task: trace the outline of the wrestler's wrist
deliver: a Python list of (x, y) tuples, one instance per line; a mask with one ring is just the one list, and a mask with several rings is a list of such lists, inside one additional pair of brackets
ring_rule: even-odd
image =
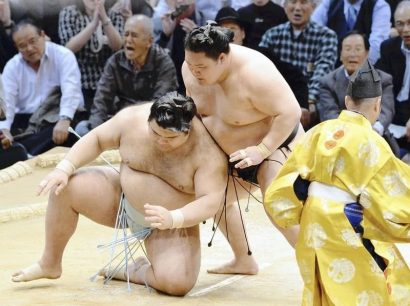
[(57, 164), (56, 169), (58, 169), (66, 173), (69, 177), (75, 172), (76, 168), (69, 160), (65, 159), (63, 159)]
[(260, 144), (256, 146), (263, 159), (264, 159), (271, 155), (272, 153), (262, 141)]
[(175, 210), (171, 210), (170, 212), (172, 219), (172, 227), (170, 228), (179, 228), (183, 227), (184, 220), (184, 216), (180, 208)]

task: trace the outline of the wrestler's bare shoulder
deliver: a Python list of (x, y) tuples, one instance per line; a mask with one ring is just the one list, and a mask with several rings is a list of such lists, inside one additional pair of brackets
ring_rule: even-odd
[(241, 77), (246, 76), (247, 81), (251, 81), (254, 79), (253, 76), (257, 76), (258, 81), (261, 75), (265, 77), (277, 72), (277, 70), (275, 66), (271, 60), (261, 53), (255, 50), (245, 47), (237, 45), (231, 45), (232, 52), (233, 58), (233, 66), (238, 68), (237, 70)]
[(152, 105), (152, 102), (148, 102), (143, 104), (135, 105), (127, 107), (119, 111), (113, 118), (113, 124), (121, 130), (130, 130), (131, 126), (134, 130), (139, 127), (145, 127), (148, 118), (150, 113), (150, 109)]
[(195, 132), (194, 139), (195, 137), (195, 155), (200, 164), (203, 164), (204, 160), (207, 160), (209, 157), (215, 161), (217, 160), (221, 163), (226, 163), (226, 155), (223, 151), (211, 136), (207, 130), (204, 125), (198, 118), (194, 118), (193, 123), (194, 128)]

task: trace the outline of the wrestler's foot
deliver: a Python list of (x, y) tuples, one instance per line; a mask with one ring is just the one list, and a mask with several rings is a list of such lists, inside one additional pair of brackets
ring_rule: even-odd
[(50, 279), (56, 279), (60, 277), (62, 272), (61, 269), (43, 269), (38, 262), (24, 269), (17, 272), (12, 275), (12, 281), (15, 282), (25, 282), (39, 279), (43, 278)]
[(221, 266), (207, 270), (208, 273), (223, 274), (237, 274), (252, 275), (256, 275), (258, 272), (258, 266), (256, 262), (253, 257), (249, 256), (244, 260), (239, 260), (235, 259)]
[[(136, 259), (134, 263), (129, 265), (129, 278), (130, 282), (138, 284), (145, 285), (145, 273), (150, 264), (148, 260), (142, 256)], [(123, 268), (115, 272), (111, 269), (101, 269), (98, 274), (106, 278), (111, 277), (115, 279), (123, 281), (127, 281), (127, 274), (125, 266)]]

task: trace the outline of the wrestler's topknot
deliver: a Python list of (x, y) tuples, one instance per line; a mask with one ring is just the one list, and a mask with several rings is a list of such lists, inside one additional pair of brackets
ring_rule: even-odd
[(229, 44), (233, 40), (234, 34), (231, 30), (221, 27), (217, 26), (216, 23), (208, 23), (207, 25), (195, 28), (186, 36), (185, 43), (185, 49), (196, 53), (203, 52), (207, 55), (206, 56), (215, 60), (217, 59), (221, 53), (229, 53), (230, 49)]
[(197, 114), (196, 106), (192, 98), (179, 94), (175, 90), (174, 92), (170, 92), (159, 98), (153, 103), (149, 117), (147, 121), (155, 120), (160, 127), (178, 132), (184, 132), (186, 133), (190, 130), (193, 117)]

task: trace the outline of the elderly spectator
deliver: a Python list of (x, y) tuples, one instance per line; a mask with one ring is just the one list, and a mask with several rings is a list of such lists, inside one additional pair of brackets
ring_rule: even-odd
[(268, 30), (263, 36), (259, 46), (269, 48), (273, 53), (278, 55), (282, 61), (292, 64), (300, 69), (308, 79), (309, 97), (309, 110), (302, 109), (303, 117), (308, 118), (310, 112), (310, 119), (305, 119), (305, 127), (312, 125), (315, 120), (316, 110), (316, 103), (318, 99), (320, 86), (319, 81), (321, 77), (333, 70), (337, 57), (337, 36), (333, 31), (310, 20), (311, 15), (315, 7), (315, 0), (286, 0), (284, 6), (289, 22), (279, 25)]
[(253, 3), (246, 6), (238, 10), (239, 15), (251, 25), (246, 31), (247, 39), (247, 45), (251, 48), (255, 48), (258, 46), (263, 35), (267, 30), (273, 27), (286, 22), (288, 19), (284, 10), (280, 5), (274, 3), (270, 0), (253, 0)]
[[(345, 98), (350, 76), (367, 60), (369, 52), (369, 43), (366, 37), (357, 31), (354, 31), (346, 35), (342, 42), (341, 57), (342, 66), (324, 76), (321, 80), (320, 98), (317, 105), (320, 121), (324, 121), (330, 119), (336, 119), (340, 115), (341, 111), (346, 109)], [(394, 102), (392, 78), (390, 75), (380, 70), (377, 70), (381, 78), (382, 92), (382, 100), (381, 112), (377, 120), (373, 125), (373, 129), (387, 140), (398, 156), (397, 143), (391, 137), (388, 127), (392, 121), (394, 114)]]
[(59, 34), (62, 44), (71, 50), (76, 54), (81, 73), (83, 94), (84, 94), (86, 110), (90, 109), (95, 93), (97, 83), (100, 78), (106, 62), (113, 52), (118, 51), (122, 46), (122, 41), (121, 34), (123, 30), (124, 22), (123, 16), (118, 12), (112, 11), (107, 15), (103, 0), (77, 0), (77, 4), (65, 7), (60, 13), (59, 20)]
[[(383, 0), (322, 0), (312, 16), (312, 21), (327, 27), (335, 31), (340, 41), (348, 32), (354, 30), (363, 33), (369, 38), (370, 45), (369, 54), (369, 61), (373, 64), (377, 61), (380, 56), (380, 44), (389, 37), (390, 29), (390, 23), (391, 11), (389, 5)], [(339, 51), (341, 47), (339, 43)]]
[(391, 38), (385, 41), (381, 45), (381, 56), (375, 66), (393, 76), (393, 89), (395, 101), (395, 115), (393, 119), (393, 124), (399, 126), (403, 132), (396, 135), (400, 147), (408, 151), (410, 150), (410, 101), (409, 97), (410, 85), (410, 1), (403, 1), (398, 4), (395, 13), (395, 26), (399, 33), (398, 37)]
[(142, 103), (153, 100), (161, 96), (170, 91), (176, 90), (178, 86), (177, 82), (176, 71), (173, 62), (164, 49), (153, 43), (153, 27), (151, 19), (144, 15), (136, 15), (129, 18), (125, 24), (124, 49), (111, 56), (106, 65), (103, 73), (98, 85), (93, 105), (91, 109), (91, 115), (88, 121), (80, 122), (76, 129), (79, 134), (83, 135), (93, 128), (101, 124), (107, 120), (113, 115), (126, 106)]
[(18, 134), (19, 140), (26, 148), (30, 154), (35, 155), (43, 152), (57, 145), (69, 145), (71, 141), (67, 130), (78, 107), (83, 104), (83, 98), (81, 93), (80, 72), (74, 54), (66, 48), (46, 41), (44, 32), (29, 20), (23, 20), (18, 23), (13, 30), (12, 36), (19, 53), (12, 58), (6, 65), (3, 75), (3, 81), (6, 106), (6, 120), (0, 123), (0, 128), (2, 132), (2, 144), (4, 148), (10, 146), (14, 140), (13, 135)]

